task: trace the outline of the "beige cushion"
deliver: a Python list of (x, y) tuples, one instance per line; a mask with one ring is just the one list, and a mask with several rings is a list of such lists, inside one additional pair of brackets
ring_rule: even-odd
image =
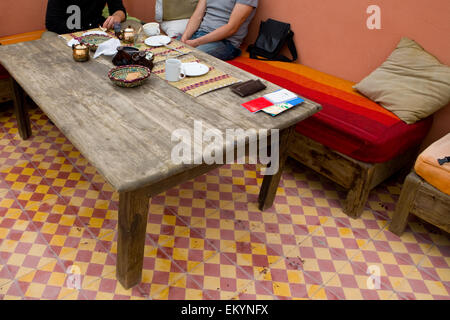
[(433, 56), (425, 51), (421, 46), (411, 39), (406, 38), (402, 38), (397, 47), (383, 64), (359, 83), (353, 87), (370, 99), (382, 105), (382, 106), (396, 115), (402, 120), (408, 124), (414, 123), (421, 119), (425, 118), (450, 103), (450, 67), (442, 64)]
[(184, 19), (189, 19), (192, 15), (196, 7), (198, 0), (163, 0), (163, 20), (166, 21)]

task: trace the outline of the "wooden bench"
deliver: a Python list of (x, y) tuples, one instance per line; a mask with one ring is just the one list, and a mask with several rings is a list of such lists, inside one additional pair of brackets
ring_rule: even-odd
[(353, 219), (359, 217), (363, 212), (370, 190), (398, 171), (406, 168), (407, 172), (414, 162), (421, 142), (431, 127), (432, 119), (428, 118), (413, 125), (407, 125), (394, 115), (377, 104), (357, 93), (352, 87), (354, 83), (341, 79), (298, 64), (279, 62), (272, 62), (249, 59), (248, 54), (244, 55), (228, 62), (236, 66), (307, 98), (320, 103), (323, 107), (321, 112), (298, 124), (292, 139), (289, 143), (289, 156), (335, 182), (347, 190), (347, 196), (342, 210)]
[[(12, 80), (8, 72), (0, 65), (0, 103), (6, 102), (12, 100), (13, 100), (13, 91)], [(0, 45), (7, 45), (11, 44), (39, 39), (44, 31), (43, 30), (39, 31), (36, 31), (19, 34), (3, 37), (0, 38)]]
[(405, 180), (401, 193), (389, 230), (400, 237), (407, 225), (409, 216), (412, 214), (445, 231), (450, 233), (450, 196), (440, 191), (424, 180), (412, 171)]
[(390, 231), (400, 236), (403, 232), (408, 222), (408, 217), (412, 214), (438, 227), (447, 232), (450, 232), (450, 163), (444, 163), (440, 164), (437, 160), (450, 156), (450, 133), (431, 145), (421, 153), (416, 162), (414, 170), (408, 175), (403, 186), (399, 200), (390, 227)]

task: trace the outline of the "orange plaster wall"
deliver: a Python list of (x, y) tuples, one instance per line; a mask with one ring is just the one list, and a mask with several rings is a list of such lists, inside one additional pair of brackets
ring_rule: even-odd
[[(295, 40), (300, 56), (301, 63), (327, 73), (357, 82), (381, 64), (395, 47), (402, 36), (407, 36), (415, 40), (442, 62), (450, 66), (450, 1), (445, 0), (288, 0), (259, 0), (260, 5), (250, 30), (247, 42), (251, 43), (255, 40), (261, 19), (273, 18), (290, 23), (295, 33)], [(44, 20), (47, 0), (0, 0), (0, 37), (25, 32), (44, 29)], [(151, 21), (154, 16), (154, 0), (123, 0), (129, 14), (145, 21)], [(424, 144), (428, 144), (450, 131), (450, 105), (436, 114), (434, 125)], [(381, 30), (369, 30), (365, 24), (368, 17), (366, 10), (369, 5), (378, 5), (381, 9)]]

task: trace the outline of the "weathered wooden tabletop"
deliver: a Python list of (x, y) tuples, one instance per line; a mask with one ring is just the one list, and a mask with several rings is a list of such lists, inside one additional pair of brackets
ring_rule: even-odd
[[(112, 67), (111, 58), (103, 57), (83, 63), (73, 61), (71, 48), (61, 39), (43, 39), (39, 40), (0, 47), (0, 62), (27, 93), (63, 133), (98, 170), (117, 191), (132, 191), (174, 175), (194, 165), (174, 165), (171, 160), (171, 149), (176, 144), (171, 142), (172, 132), (177, 129), (187, 129), (193, 138), (194, 120), (202, 121), (204, 129), (217, 128), (225, 134), (225, 129), (284, 129), (306, 118), (320, 110), (320, 105), (307, 100), (303, 104), (275, 117), (260, 112), (253, 115), (239, 104), (280, 88), (265, 81), (268, 87), (265, 91), (243, 98), (234, 95), (228, 87), (194, 98), (178, 90), (153, 74), (143, 86), (135, 88), (121, 88), (114, 85), (107, 77), (108, 72)], [(196, 50), (192, 53), (200, 59), (244, 81), (257, 77)]]

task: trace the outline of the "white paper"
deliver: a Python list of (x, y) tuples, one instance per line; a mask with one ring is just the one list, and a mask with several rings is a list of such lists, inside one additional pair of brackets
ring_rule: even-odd
[(272, 93), (266, 94), (264, 97), (270, 101), (275, 104), (282, 103), (297, 98), (297, 95), (285, 89), (281, 89)]
[(113, 38), (100, 44), (97, 49), (94, 55), (94, 59), (99, 57), (99, 56), (103, 54), (104, 55), (111, 56), (117, 53), (117, 47), (121, 46), (120, 40)]

